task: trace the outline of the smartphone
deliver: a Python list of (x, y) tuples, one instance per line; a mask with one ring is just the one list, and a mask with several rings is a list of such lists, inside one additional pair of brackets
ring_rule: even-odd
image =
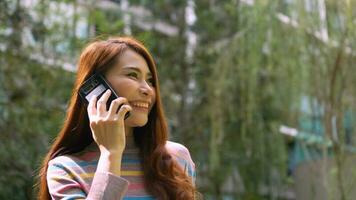
[[(108, 100), (106, 105), (106, 109), (108, 110), (112, 101), (119, 97), (115, 92), (110, 85), (106, 80), (103, 75), (99, 73), (95, 73), (95, 74), (89, 77), (81, 86), (78, 92), (83, 102), (87, 105), (88, 105), (90, 100), (92, 96), (96, 95), (98, 100), (103, 94), (104, 94), (107, 89), (111, 89), (111, 94)], [(128, 111), (125, 116), (125, 120), (129, 117), (130, 113)], [(121, 105), (120, 107), (117, 109), (120, 109)]]

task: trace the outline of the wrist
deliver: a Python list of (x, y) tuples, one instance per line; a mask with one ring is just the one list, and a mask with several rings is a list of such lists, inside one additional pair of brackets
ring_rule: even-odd
[(108, 156), (119, 156), (123, 154), (124, 149), (122, 148), (108, 148), (101, 145), (100, 144), (99, 149), (101, 154)]

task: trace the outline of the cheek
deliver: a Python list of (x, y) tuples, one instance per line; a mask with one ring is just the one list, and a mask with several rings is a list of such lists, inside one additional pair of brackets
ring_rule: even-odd
[(152, 103), (150, 110), (152, 110), (153, 106), (154, 104), (155, 106), (156, 100), (156, 94), (157, 93), (153, 92)]
[(155, 104), (156, 100), (156, 93), (154, 91), (153, 100), (152, 98), (153, 104)]
[(112, 87), (119, 96), (128, 97), (129, 93), (134, 90), (134, 86), (133, 85), (128, 82), (130, 81), (117, 81), (113, 83), (112, 82)]

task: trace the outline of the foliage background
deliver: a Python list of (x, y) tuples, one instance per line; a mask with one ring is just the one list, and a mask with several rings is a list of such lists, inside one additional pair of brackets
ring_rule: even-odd
[[(355, 0), (322, 0), (316, 1), (278, 0), (274, 1), (234, 0), (205, 1), (201, 0), (171, 1), (164, 0), (152, 1), (147, 0), (95, 1), (65, 0), (48, 1), (2, 0), (0, 6), (0, 199), (35, 199), (35, 191), (33, 187), (41, 160), (62, 125), (75, 75), (75, 67), (80, 51), (86, 43), (100, 36), (130, 34), (142, 40), (150, 49), (157, 63), (161, 83), (163, 100), (171, 131), (171, 138), (186, 145), (190, 150), (198, 171), (198, 189), (206, 199), (295, 199), (293, 187), (295, 182), (288, 164), (294, 139), (286, 139), (279, 131), (280, 125), (301, 128), (300, 119), (320, 123), (321, 137), (329, 140), (334, 144), (326, 149), (336, 158), (335, 174), (338, 178), (325, 187), (338, 187), (337, 199), (352, 199), (346, 190), (349, 186), (341, 176), (347, 145), (355, 147), (354, 118), (350, 118), (350, 125), (347, 130), (343, 124), (345, 112), (354, 113), (356, 93), (355, 87), (356, 27)], [(303, 112), (301, 100), (307, 97), (309, 102), (316, 102), (323, 110), (321, 115), (316, 108), (309, 108), (310, 114)]]

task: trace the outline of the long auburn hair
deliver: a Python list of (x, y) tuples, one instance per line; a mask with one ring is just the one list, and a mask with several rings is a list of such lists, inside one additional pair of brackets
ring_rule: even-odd
[(60, 155), (76, 153), (80, 151), (93, 142), (94, 142), (89, 124), (89, 120), (85, 105), (81, 102), (78, 92), (79, 88), (86, 79), (96, 72), (104, 72), (111, 67), (123, 52), (128, 49), (135, 51), (145, 59), (153, 76), (153, 82), (156, 92), (156, 101), (148, 117), (148, 121), (146, 125), (142, 127), (135, 127), (134, 134), (135, 143), (140, 147), (140, 156), (142, 160), (144, 175), (145, 186), (152, 195), (159, 199), (194, 199), (195, 189), (191, 180), (173, 159), (165, 147), (166, 142), (168, 138), (168, 131), (167, 124), (165, 119), (159, 91), (159, 85), (155, 63), (151, 55), (142, 43), (131, 37), (114, 37), (107, 40), (101, 40), (92, 42), (82, 51), (78, 65), (78, 69), (75, 83), (63, 127), (62, 128), (44, 159), (39, 174), (39, 188), (38, 199), (45, 200), (51, 199), (46, 179), (48, 164), (50, 160)]

